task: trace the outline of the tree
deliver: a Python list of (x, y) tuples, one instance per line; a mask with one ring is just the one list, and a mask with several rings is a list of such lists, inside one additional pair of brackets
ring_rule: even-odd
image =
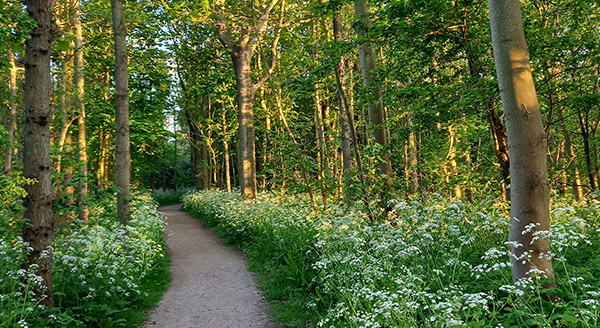
[(129, 205), (131, 196), (130, 181), (131, 174), (129, 120), (129, 97), (126, 40), (127, 33), (122, 0), (111, 0), (111, 5), (113, 25), (115, 60), (115, 86), (116, 92), (115, 99), (116, 121), (116, 152), (115, 156), (116, 168), (116, 185), (119, 190), (117, 194), (117, 206), (119, 219), (123, 222), (127, 220), (129, 213)]
[(546, 287), (556, 286), (550, 255), (549, 240), (545, 232), (549, 231), (549, 184), (546, 164), (547, 138), (542, 122), (541, 112), (530, 67), (529, 54), (523, 28), (520, 4), (518, 0), (488, 0), (495, 62), (501, 98), (505, 115), (509, 148), (511, 180), (510, 194), (511, 198), (511, 225), (509, 233), (509, 248), (512, 253), (511, 257), (513, 277), (515, 282), (533, 275), (542, 275), (552, 280)]
[[(270, 15), (279, 0), (271, 0), (259, 3), (257, 8), (251, 8), (253, 25), (241, 24), (225, 14), (225, 4), (222, 0), (217, 2), (215, 12), (216, 16), (215, 21), (222, 44), (228, 49), (233, 63), (237, 85), (237, 93), (239, 124), (239, 130), (238, 134), (239, 140), (238, 146), (239, 150), (238, 158), (240, 177), (240, 187), (244, 198), (248, 200), (256, 197), (257, 189), (254, 120), (254, 96), (256, 92), (268, 79), (277, 61), (277, 45), (279, 38), (279, 32), (275, 37), (271, 46), (272, 52), (272, 61), (267, 73), (260, 78), (258, 82), (253, 82), (251, 75), (251, 65), (253, 56), (259, 41), (267, 28)], [(286, 1), (282, 1), (281, 8), (281, 16), (282, 18)], [(239, 35), (234, 35), (234, 29), (239, 29)], [(280, 18), (277, 30), (281, 28), (282, 22)], [(254, 17), (256, 12), (258, 16)]]
[(79, 164), (78, 168), (79, 178), (78, 182), (79, 188), (78, 192), (79, 210), (80, 210), (79, 217), (81, 220), (88, 221), (89, 211), (85, 204), (88, 190), (87, 150), (86, 129), (86, 115), (85, 106), (83, 101), (84, 95), (83, 56), (83, 48), (82, 25), (80, 19), (79, 0), (74, 0), (71, 15), (71, 20), (75, 34), (74, 67), (75, 101), (75, 105), (78, 116), (77, 120), (78, 130), (78, 156)]
[[(383, 105), (381, 102), (381, 92), (378, 87), (374, 85), (372, 74), (376, 67), (374, 53), (370, 43), (367, 39), (368, 35), (368, 29), (371, 25), (367, 3), (366, 1), (354, 1), (354, 7), (357, 20), (356, 27), (357, 33), (360, 39), (358, 49), (361, 66), (364, 87), (370, 90), (372, 98), (368, 102), (368, 108), (369, 126), (371, 130), (371, 135), (377, 143), (384, 147), (388, 144), (385, 127)], [(385, 183), (389, 190), (393, 189), (392, 169), (388, 151), (386, 150), (380, 164), (381, 172), (388, 176)]]
[(41, 303), (49, 307), (53, 307), (52, 286), (52, 266), (51, 249), (53, 237), (54, 221), (52, 210), (53, 192), (52, 193), (50, 154), (50, 99), (52, 87), (50, 72), (50, 61), (54, 33), (52, 25), (52, 12), (54, 4), (54, 0), (26, 0), (25, 3), (29, 17), (37, 23), (26, 43), (24, 63), (25, 69), (23, 135), (23, 173), (26, 178), (35, 179), (36, 183), (24, 187), (28, 194), (25, 200), (26, 210), (24, 216), (30, 223), (23, 229), (23, 239), (32, 248), (29, 257), (29, 264), (38, 266), (37, 274), (42, 277), (42, 285), (35, 291), (38, 297), (45, 296)]

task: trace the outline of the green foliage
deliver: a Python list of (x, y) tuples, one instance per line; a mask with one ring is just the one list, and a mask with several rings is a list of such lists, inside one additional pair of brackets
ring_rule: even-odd
[(151, 195), (154, 200), (159, 206), (163, 206), (181, 203), (182, 201), (182, 197), (187, 194), (197, 190), (194, 188), (181, 188), (177, 190), (168, 189), (164, 190), (160, 189), (152, 191)]
[(164, 220), (156, 211), (156, 206), (149, 196), (137, 196), (133, 202), (131, 218), (126, 225), (121, 225), (116, 217), (115, 198), (90, 200), (90, 222), (73, 221), (57, 232), (54, 239), (53, 266), (53, 280), (56, 308), (48, 309), (40, 305), (32, 293), (32, 287), (41, 281), (35, 274), (35, 265), (22, 269), (27, 253), (27, 247), (16, 233), (0, 239), (0, 327), (129, 327), (144, 323), (144, 313), (158, 301), (169, 280), (168, 261), (164, 247)]
[(545, 295), (556, 295), (561, 302), (551, 303), (540, 296), (543, 281), (534, 279), (513, 284), (505, 240), (509, 225), (505, 205), (494, 202), (467, 204), (446, 202), (438, 195), (432, 195), (424, 202), (389, 201), (391, 209), (386, 222), (370, 223), (362, 213), (334, 207), (319, 216), (311, 212), (309, 204), (300, 199), (275, 197), (266, 193), (248, 204), (235, 195), (212, 190), (184, 196), (184, 208), (199, 217), (233, 244), (246, 252), (254, 268), (266, 274), (262, 280), (266, 296), (275, 301), (275, 307), (284, 310), (279, 316), (289, 326), (338, 327), (527, 327), (596, 327), (600, 323), (599, 282), (600, 270), (600, 230), (599, 201), (575, 204), (559, 199), (553, 206), (551, 231), (545, 233), (550, 237), (558, 287)]

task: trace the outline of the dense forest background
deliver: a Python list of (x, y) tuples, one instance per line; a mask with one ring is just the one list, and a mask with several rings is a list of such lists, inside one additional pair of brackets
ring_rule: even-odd
[[(128, 1), (125, 6), (128, 28), (131, 118), (132, 181), (135, 186), (152, 189), (191, 186), (227, 189), (238, 185), (240, 149), (238, 133), (236, 76), (229, 49), (242, 43), (247, 36), (253, 49), (250, 62), (256, 177), (259, 190), (271, 189), (286, 192), (310, 192), (315, 202), (346, 198), (388, 199), (387, 192), (409, 198), (432, 192), (456, 199), (504, 198), (510, 182), (506, 136), (494, 67), (487, 5), (474, 1), (373, 1), (361, 17), (350, 2), (338, 1), (279, 2), (270, 4), (224, 2), (218, 13), (205, 1)], [(600, 179), (598, 160), (600, 20), (596, 1), (535, 1), (522, 2), (524, 25), (548, 142), (549, 175), (552, 192), (581, 200), (597, 189)], [(102, 1), (58, 1), (55, 7), (57, 38), (52, 54), (52, 146), (53, 184), (58, 204), (70, 204), (77, 192), (79, 130), (86, 128), (88, 182), (97, 190), (114, 187), (114, 89), (110, 5)], [(6, 172), (20, 170), (22, 79), (23, 37), (31, 26), (18, 1), (3, 1), (1, 92), (3, 165)], [(76, 106), (75, 53), (83, 53), (85, 121), (78, 121), (82, 111)], [(358, 47), (369, 45), (376, 65), (367, 84), (361, 71)], [(370, 106), (380, 107), (384, 115), (379, 124), (374, 123)], [(83, 43), (76, 45), (75, 31), (81, 23)], [(389, 160), (391, 172), (380, 165)], [(381, 131), (385, 142), (375, 137)]]

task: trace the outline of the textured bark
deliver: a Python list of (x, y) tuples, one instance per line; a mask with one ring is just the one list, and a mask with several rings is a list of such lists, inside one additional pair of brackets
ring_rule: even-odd
[(25, 199), (25, 211), (24, 218), (28, 220), (28, 224), (23, 228), (23, 239), (32, 248), (28, 259), (30, 264), (38, 264), (37, 274), (42, 278), (41, 286), (34, 286), (37, 297), (46, 296), (41, 303), (50, 307), (54, 305), (52, 294), (52, 258), (51, 249), (53, 236), (54, 220), (52, 209), (53, 195), (51, 182), (50, 139), (49, 123), (51, 118), (50, 107), (51, 86), (50, 65), (53, 38), (52, 15), (54, 1), (48, 0), (25, 0), (29, 17), (37, 23), (26, 42), (25, 59), (24, 111), (23, 126), (23, 173), (25, 177), (37, 180), (34, 184), (25, 186), (28, 195)]
[[(546, 276), (551, 279), (555, 277), (549, 257), (549, 239), (544, 237), (534, 238), (534, 233), (540, 231), (548, 231), (550, 227), (549, 216), (549, 184), (546, 163), (547, 139), (542, 122), (541, 114), (530, 66), (528, 50), (524, 34), (519, 0), (488, 0), (495, 62), (507, 130), (509, 148), (511, 179), (511, 225), (509, 233), (509, 248), (513, 255), (511, 258), (513, 278), (515, 282), (533, 274)], [(554, 279), (547, 287), (556, 286)]]
[(245, 46), (234, 46), (231, 52), (231, 57), (234, 64), (237, 86), (238, 119), (239, 121), (239, 146), (240, 186), (244, 199), (248, 200), (256, 198), (257, 187), (256, 176), (255, 142), (253, 101), (254, 97), (254, 85), (250, 77), (251, 69), (250, 65), (254, 48), (245, 44)]
[(113, 25), (115, 60), (115, 84), (116, 96), (115, 100), (116, 120), (116, 129), (115, 144), (116, 148), (115, 157), (115, 166), (116, 186), (119, 190), (117, 194), (117, 208), (119, 220), (123, 223), (128, 219), (130, 208), (131, 189), (130, 184), (131, 169), (130, 156), (129, 110), (128, 69), (127, 62), (126, 37), (127, 33), (122, 0), (111, 0), (111, 5)]
[[(381, 92), (377, 87), (373, 85), (372, 71), (376, 69), (374, 54), (369, 41), (367, 41), (367, 30), (371, 25), (367, 3), (366, 1), (354, 1), (355, 14), (358, 21), (356, 28), (360, 43), (358, 48), (364, 87), (372, 89), (372, 94), (373, 100), (368, 102), (368, 107), (369, 127), (371, 132), (371, 136), (381, 146), (386, 147), (388, 143), (384, 123), (384, 115), (383, 106), (381, 102)], [(386, 185), (391, 191), (393, 188), (392, 169), (388, 151), (386, 151), (380, 164), (380, 170), (387, 176)]]
[(7, 138), (7, 146), (5, 150), (4, 173), (8, 175), (10, 173), (12, 165), (12, 158), (15, 147), (15, 135), (17, 126), (17, 114), (16, 97), (17, 87), (16, 83), (17, 77), (17, 67), (14, 58), (14, 54), (9, 47), (8, 53), (10, 69), (9, 92), (9, 99), (10, 115), (7, 130), (8, 133)]
[(75, 34), (74, 73), (75, 95), (75, 109), (78, 115), (77, 121), (78, 131), (78, 171), (79, 175), (78, 186), (79, 219), (87, 222), (89, 215), (89, 211), (86, 204), (88, 191), (88, 182), (87, 177), (88, 173), (87, 166), (88, 162), (87, 153), (86, 126), (86, 115), (85, 106), (83, 102), (84, 93), (83, 58), (83, 51), (82, 47), (83, 43), (82, 31), (82, 27), (80, 19), (79, 0), (73, 1), (72, 18), (73, 27)]

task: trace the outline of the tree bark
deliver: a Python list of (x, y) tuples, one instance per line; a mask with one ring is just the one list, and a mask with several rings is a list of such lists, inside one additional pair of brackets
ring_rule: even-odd
[(542, 236), (534, 239), (534, 232), (548, 231), (550, 227), (549, 212), (549, 184), (546, 164), (547, 138), (542, 122), (541, 113), (530, 67), (528, 49), (524, 34), (519, 0), (488, 0), (495, 62), (508, 136), (511, 178), (511, 225), (509, 233), (509, 248), (512, 254), (511, 258), (513, 278), (514, 282), (536, 275), (543, 275), (552, 280), (545, 287), (556, 287), (552, 265), (549, 257), (549, 239)]
[(254, 112), (253, 108), (254, 90), (254, 86), (250, 74), (250, 65), (253, 51), (253, 47), (247, 45), (245, 46), (235, 46), (231, 52), (231, 57), (234, 64), (237, 86), (238, 117), (239, 121), (239, 156), (238, 154), (240, 169), (240, 186), (244, 199), (248, 200), (256, 198), (257, 187), (256, 180), (255, 138), (254, 131)]
[(6, 175), (10, 174), (12, 163), (12, 158), (15, 147), (15, 137), (17, 125), (17, 114), (16, 97), (17, 87), (16, 83), (17, 77), (17, 67), (15, 63), (14, 54), (9, 47), (8, 53), (10, 69), (9, 92), (9, 98), (10, 116), (7, 130), (8, 134), (7, 137), (7, 146), (5, 150), (4, 173)]
[(50, 99), (52, 88), (50, 70), (53, 37), (52, 16), (54, 1), (50, 0), (25, 0), (28, 15), (37, 25), (30, 34), (30, 38), (26, 40), (25, 63), (24, 106), (23, 131), (23, 171), (24, 177), (35, 180), (34, 184), (25, 186), (26, 192), (24, 218), (28, 220), (28, 224), (23, 228), (23, 240), (32, 248), (28, 258), (30, 264), (38, 264), (37, 274), (42, 278), (41, 286), (36, 286), (34, 291), (37, 297), (44, 297), (40, 303), (50, 307), (54, 306), (52, 282), (52, 256), (51, 249), (53, 236), (54, 220), (52, 209), (53, 196), (51, 180), (50, 145), (50, 135), (49, 124), (51, 120)]
[(129, 114), (128, 68), (127, 63), (126, 37), (127, 33), (122, 0), (111, 0), (111, 5), (113, 25), (115, 60), (115, 82), (116, 96), (115, 100), (116, 120), (116, 139), (115, 143), (116, 147), (115, 162), (116, 185), (118, 189), (117, 198), (117, 210), (119, 219), (123, 223), (127, 221), (129, 215), (131, 194), (130, 179), (131, 174), (130, 151)]
[[(358, 21), (356, 28), (360, 43), (358, 48), (364, 87), (368, 89), (372, 89), (371, 93), (373, 98), (368, 104), (369, 127), (371, 132), (371, 137), (375, 139), (375, 142), (379, 144), (385, 148), (388, 143), (384, 123), (384, 115), (383, 106), (381, 102), (381, 91), (375, 86), (373, 86), (372, 72), (376, 69), (374, 54), (370, 43), (367, 39), (368, 35), (367, 31), (371, 24), (369, 13), (366, 1), (354, 1), (355, 14)], [(391, 164), (389, 157), (389, 152), (385, 150), (380, 166), (381, 172), (388, 176), (385, 183), (389, 190), (393, 190), (393, 174)]]
[(82, 27), (80, 19), (79, 0), (73, 1), (72, 18), (73, 26), (75, 34), (74, 73), (75, 95), (75, 109), (78, 114), (77, 124), (78, 126), (78, 171), (79, 175), (78, 186), (79, 219), (87, 222), (89, 215), (89, 211), (86, 204), (88, 191), (88, 181), (87, 177), (88, 173), (87, 167), (88, 161), (87, 152), (86, 129), (86, 115), (85, 106), (83, 100), (84, 95), (83, 56), (83, 51), (82, 47), (83, 43), (82, 31)]

